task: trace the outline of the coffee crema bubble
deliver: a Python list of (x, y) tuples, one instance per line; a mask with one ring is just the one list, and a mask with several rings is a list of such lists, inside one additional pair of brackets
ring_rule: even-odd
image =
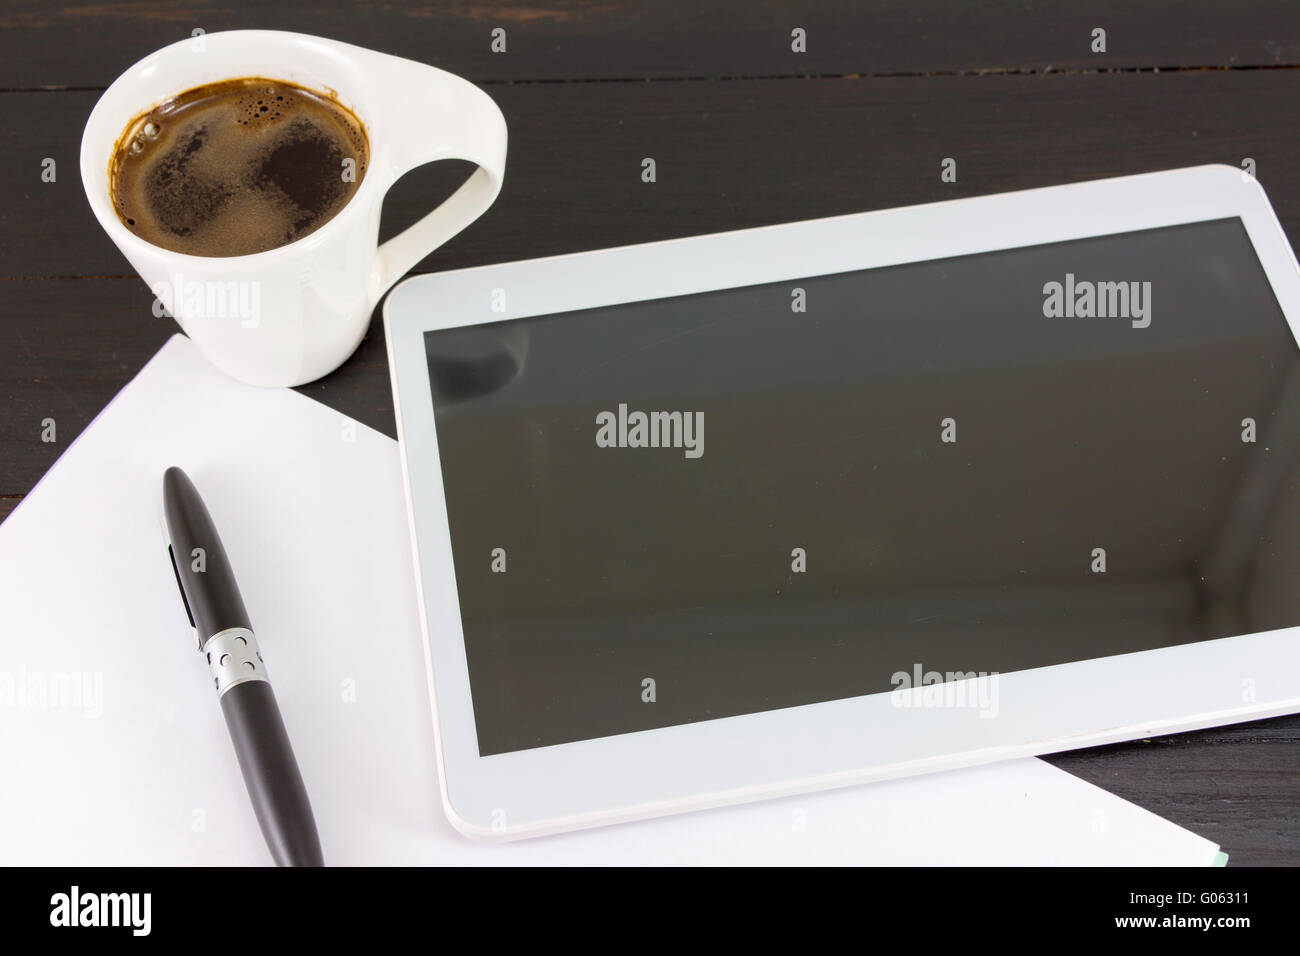
[(364, 127), (353, 113), (331, 97), (288, 82), (255, 77), (229, 80), (198, 87), (171, 98), (131, 121), (115, 147), (109, 171), (112, 202), (121, 221), (138, 237), (173, 252), (208, 257), (240, 256), (266, 251), (296, 241), (324, 225), (346, 205), (363, 179), (368, 165), (368, 141)]

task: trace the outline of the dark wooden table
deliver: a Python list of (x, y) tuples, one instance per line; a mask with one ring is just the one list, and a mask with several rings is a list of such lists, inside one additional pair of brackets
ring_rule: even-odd
[[(1195, 164), (1252, 160), (1293, 245), (1300, 234), (1300, 13), (1292, 0), (1149, 0), (995, 0), (686, 4), (543, 0), (516, 7), (455, 0), (437, 4), (289, 0), (274, 5), (171, 3), (59, 5), (43, 0), (16, 0), (0, 5), (0, 289), (0, 520), (11, 511), (79, 432), (175, 330), (170, 320), (153, 317), (150, 293), (94, 222), (78, 179), (77, 158), (82, 125), (103, 87), (138, 57), (200, 29), (273, 28), (323, 35), (432, 63), (482, 84), (505, 111), (511, 136), (507, 181), (495, 206), (475, 225), (428, 258), (416, 271), (432, 271)], [(1300, 863), (1300, 718), (1292, 717), (1052, 756), (1051, 762), (1222, 844), (1234, 863)], [(382, 332), (377, 320), (357, 354), (337, 372), (300, 390), (393, 436), (394, 426)], [(415, 171), (396, 186), (385, 205), (384, 237), (412, 222), (465, 177), (465, 166), (446, 163)], [(658, 182), (642, 184), (639, 163), (656, 158)], [(943, 158), (957, 159), (958, 182), (940, 182)], [(57, 443), (40, 441), (45, 418), (57, 420)], [(1094, 28), (1106, 30), (1106, 53), (1092, 52)], [(795, 28), (806, 30), (806, 53), (790, 48)], [(505, 29), (505, 53), (490, 49), (495, 28)], [(42, 180), (46, 158), (56, 161), (54, 182)]]

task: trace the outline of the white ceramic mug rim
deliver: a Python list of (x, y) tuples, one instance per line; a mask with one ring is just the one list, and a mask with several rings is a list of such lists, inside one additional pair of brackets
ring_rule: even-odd
[[(107, 116), (122, 109), (125, 87), (146, 70), (178, 56), (193, 56), (192, 45), (196, 38), (183, 39), (151, 53), (123, 71), (103, 93), (91, 113), (83, 133), (80, 155), (81, 176), (87, 197), (100, 224), (124, 251), (168, 256), (179, 265), (195, 268), (209, 267), (218, 262), (236, 269), (255, 260), (262, 262), (298, 254), (317, 245), (330, 242), (334, 234), (353, 225), (351, 221), (364, 214), (371, 195), (376, 189), (387, 189), (390, 183), (378, 183), (380, 166), (376, 161), (375, 127), (346, 90), (329, 88), (339, 99), (364, 125), (369, 147), (368, 169), (355, 193), (339, 213), (315, 231), (292, 242), (260, 252), (238, 256), (220, 257), (197, 256), (171, 250), (139, 237), (120, 220), (110, 198), (109, 169), (112, 150), (131, 121), (159, 102), (202, 84), (181, 84), (185, 87), (161, 94), (152, 101), (127, 107), (119, 126), (107, 143), (100, 132), (92, 142), (92, 129), (114, 130)], [(248, 30), (211, 33), (200, 38), (206, 43), (260, 43), (327, 48), (355, 60), (376, 55), (373, 51), (338, 41), (286, 31)], [(312, 87), (281, 75), (273, 67), (262, 74), (267, 78)], [(221, 76), (206, 82), (220, 82)]]

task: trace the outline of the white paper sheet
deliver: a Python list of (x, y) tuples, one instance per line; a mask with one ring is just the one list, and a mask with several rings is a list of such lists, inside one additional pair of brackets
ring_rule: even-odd
[(292, 391), (241, 386), (212, 369), (183, 336), (176, 336), (94, 421), (0, 529), (0, 864), (269, 864), (201, 654), (197, 653), (167, 556), (161, 521), (161, 475), (172, 463), (185, 468), (203, 493), (234, 564), (313, 803), (327, 861), (332, 864), (935, 864), (1210, 864), (1216, 845), (1091, 785), (1031, 759), (502, 845), (475, 844), (453, 831), (441, 811), (397, 447), (392, 440)]

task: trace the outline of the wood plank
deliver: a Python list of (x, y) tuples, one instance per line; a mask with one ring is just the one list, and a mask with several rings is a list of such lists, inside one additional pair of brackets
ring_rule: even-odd
[(1300, 856), (1300, 775), (1294, 771), (1300, 764), (1300, 717), (1293, 716), (1050, 756), (1049, 762), (1220, 844), (1230, 857), (1230, 865), (1294, 865)]
[[(99, 411), (138, 371), (177, 328), (171, 320), (152, 315), (152, 297), (143, 282), (133, 277), (0, 282), (0, 404), (6, 412), (0, 419), (0, 497), (26, 494)], [(395, 430), (382, 329), (377, 313), (366, 339), (343, 369), (301, 390), (395, 438)], [(47, 420), (53, 420), (55, 442), (43, 441)]]
[[(1297, 70), (1260, 70), (1087, 74), (1078, 71), (1180, 66), (1275, 66), (1300, 64), (1293, 6), (1266, 0), (1072, 4), (999, 0), (958, 6), (933, 0), (824, 4), (808, 16), (809, 54), (788, 52), (789, 5), (756, 0), (744, 12), (690, 7), (648, 13), (619, 0), (544, 4), (510, 10), (467, 4), (366, 4), (360, 15), (343, 4), (92, 4), (64, 10), (33, 0), (16, 0), (0, 12), (0, 89), (73, 88), (59, 93), (0, 93), (0, 235), (6, 251), (0, 311), (0, 520), (175, 327), (151, 315), (149, 294), (90, 217), (75, 171), (80, 128), (100, 88), (137, 57), (192, 30), (248, 26), (287, 28), (333, 36), (444, 66), (490, 86), (511, 124), (512, 150), (506, 190), (488, 216), (420, 265), (422, 270), (448, 268), (1206, 162), (1252, 157), (1292, 240), (1300, 226), (1300, 172), (1295, 167)], [(1300, 857), (1300, 717), (1279, 719), (1054, 756), (1050, 761), (1222, 843), (1235, 863), (1295, 863)], [(301, 391), (391, 434), (393, 425), (382, 332), (375, 325), (356, 355), (341, 370)], [(434, 168), (399, 183), (386, 206), (385, 235), (410, 222), (448, 191), (460, 169)], [(858, 74), (872, 78), (643, 83), (571, 83), (558, 80), (786, 76)], [(509, 54), (488, 53), (486, 32), (499, 23), (509, 30)], [(1112, 51), (1102, 58), (1087, 52), (1087, 33), (1105, 25)], [(939, 184), (936, 162), (947, 154), (959, 158), (959, 183)], [(659, 183), (639, 183), (639, 161), (647, 154), (659, 160)], [(55, 156), (61, 173), (55, 185), (40, 182), (40, 161)], [(59, 440), (40, 442), (41, 421), (55, 418)], [(1003, 75), (918, 76), (990, 70)], [(15, 276), (84, 277), (21, 282)]]
[[(200, 28), (207, 32), (245, 28), (284, 29), (339, 39), (434, 64), (480, 82), (627, 78), (853, 74), (878, 75), (997, 70), (1061, 70), (1300, 64), (1300, 41), (1292, 5), (1274, 0), (1155, 0), (1138, 4), (1115, 0), (984, 0), (966, 5), (936, 0), (886, 0), (869, 4), (838, 0), (799, 10), (780, 0), (749, 0), (740, 16), (731, 4), (642, 5), (625, 0), (552, 0), (522, 5), (488, 5), (458, 0), (448, 3), (251, 2), (95, 3), (62, 6), (43, 0), (11, 0), (0, 15), (0, 88), (103, 87), (137, 59)], [(1092, 53), (1092, 29), (1107, 30), (1107, 53)], [(506, 29), (506, 52), (491, 52), (492, 29)], [(806, 30), (806, 53), (791, 50), (791, 30)]]
[[(690, 83), (514, 85), (492, 89), (510, 123), (511, 147), (505, 186), (496, 204), (481, 220), (422, 263), (418, 271), (452, 268), (1210, 162), (1238, 163), (1251, 156), (1289, 235), (1300, 236), (1300, 169), (1293, 157), (1300, 138), (1300, 70), (1118, 74), (749, 81)], [(126, 275), (132, 271), (90, 215), (76, 169), (78, 131), (95, 98), (92, 93), (0, 93), (0, 233), (6, 242), (5, 276)], [(397, 183), (386, 204), (385, 235), (411, 222), (447, 194), (467, 168), (433, 165)], [(958, 161), (958, 182), (940, 182), (939, 161), (950, 156)], [(639, 167), (644, 156), (657, 160), (657, 183), (643, 184)], [(40, 182), (43, 157), (58, 161), (57, 182)]]
[[(121, 279), (87, 280), (0, 281), (0, 408), (0, 495), (18, 495), (27, 493), (100, 410), (135, 374), (175, 329), (172, 321), (152, 316), (152, 298), (142, 281)], [(47, 419), (54, 422), (53, 442), (44, 441)]]

